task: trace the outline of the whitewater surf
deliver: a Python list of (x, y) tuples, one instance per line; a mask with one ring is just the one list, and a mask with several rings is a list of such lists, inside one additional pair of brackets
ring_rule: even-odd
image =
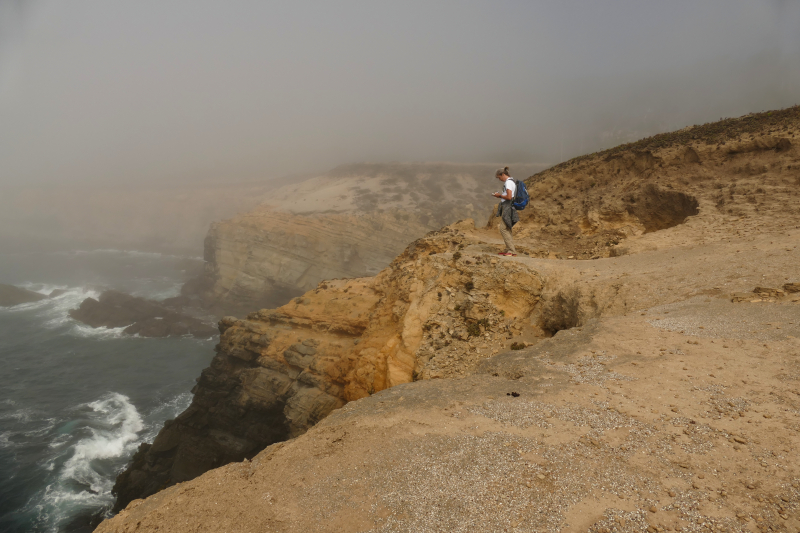
[(103, 517), (113, 502), (111, 491), (116, 476), (125, 465), (141, 442), (151, 441), (164, 421), (174, 417), (189, 405), (195, 376), (209, 363), (215, 339), (174, 338), (156, 339), (125, 335), (122, 328), (92, 328), (70, 319), (67, 313), (89, 297), (95, 298), (109, 287), (156, 300), (177, 295), (183, 281), (195, 272), (192, 267), (202, 264), (198, 259), (145, 252), (102, 250), (45, 254), (15, 254), (0, 258), (0, 271), (3, 281), (52, 297), (36, 302), (0, 309), (0, 400), (0, 530), (7, 532), (44, 532), (91, 531), (92, 518)]

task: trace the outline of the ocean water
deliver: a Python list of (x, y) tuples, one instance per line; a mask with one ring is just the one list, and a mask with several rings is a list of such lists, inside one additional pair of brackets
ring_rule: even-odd
[(0, 308), (0, 532), (89, 532), (88, 517), (95, 513), (107, 511), (113, 501), (111, 490), (116, 477), (141, 442), (151, 441), (166, 419), (173, 418), (187, 407), (192, 398), (189, 392), (201, 370), (209, 364), (217, 338), (202, 340), (191, 338), (150, 339), (126, 336), (118, 329), (93, 329), (70, 320), (66, 312), (89, 296), (96, 296), (108, 287), (141, 296), (160, 299), (178, 294), (181, 284), (201, 267), (202, 259), (116, 250), (97, 250), (50, 253), (0, 254), (0, 283), (10, 283), (46, 294), (57, 288), (66, 291), (58, 297), (10, 308)]

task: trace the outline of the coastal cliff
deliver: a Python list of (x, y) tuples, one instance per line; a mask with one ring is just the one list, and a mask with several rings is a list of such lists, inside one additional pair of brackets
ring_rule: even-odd
[[(116, 483), (117, 508), (229, 462), (252, 458), (272, 443), (299, 436), (340, 406), (353, 401), (355, 406), (286, 448), (271, 448), (256, 457), (267, 479), (302, 452), (296, 446), (315, 445), (326, 430), (332, 435), (357, 420), (377, 425), (379, 391), (394, 387), (422, 396), (396, 422), (405, 429), (413, 418), (438, 428), (439, 406), (462, 400), (479, 416), (526, 429), (524, 422), (482, 404), (481, 395), (533, 393), (553, 364), (563, 374), (548, 405), (533, 406), (568, 424), (568, 403), (592, 382), (610, 395), (608, 380), (641, 380), (659, 357), (679, 358), (702, 337), (743, 340), (730, 356), (743, 364), (761, 337), (776, 341), (781, 358), (792, 350), (783, 333), (795, 331), (800, 317), (795, 285), (800, 280), (797, 224), (800, 159), (795, 136), (800, 132), (800, 108), (749, 116), (663, 135), (565, 163), (527, 179), (532, 201), (514, 232), (520, 256), (497, 258), (500, 238), (493, 228), (478, 228), (469, 220), (454, 223), (415, 241), (377, 276), (325, 281), (278, 309), (254, 311), (242, 319), (227, 317), (220, 322), (221, 339), (216, 356), (198, 380), (192, 405), (159, 433), (152, 445), (144, 444)], [(526, 433), (530, 446), (549, 446), (560, 453), (577, 444), (593, 461), (601, 434), (541, 437)], [(180, 497), (174, 489), (147, 506), (137, 503), (98, 530), (115, 531)], [(394, 503), (382, 500), (390, 516), (413, 523), (424, 508), (403, 511)], [(563, 477), (552, 482), (574, 504), (586, 495)], [(320, 485), (308, 480), (318, 498), (339, 498), (342, 485)], [(654, 396), (635, 387), (626, 391), (646, 405), (661, 409)], [(595, 361), (596, 352), (625, 364), (645, 365), (640, 371)], [(278, 513), (274, 520), (288, 520), (282, 531), (301, 531), (301, 520)], [(628, 411), (625, 428), (655, 423)], [(570, 332), (591, 326), (591, 336), (570, 345)], [(697, 353), (709, 370), (716, 356), (711, 347)], [(781, 321), (787, 331), (764, 333), (763, 322)], [(424, 447), (439, 437), (423, 432), (411, 438)], [(370, 446), (384, 447), (390, 443), (370, 433)], [(587, 398), (574, 398), (586, 409), (600, 409)], [(782, 395), (786, 385), (771, 378), (770, 387)], [(752, 329), (731, 330), (733, 316)], [(674, 413), (695, 408), (675, 400)], [(182, 487), (200, 487), (213, 473)], [(411, 492), (410, 478), (396, 490)], [(553, 520), (565, 520), (562, 512), (553, 508)], [(717, 374), (735, 378), (734, 367)], [(719, 399), (698, 397), (697, 401), (714, 404)], [(183, 516), (178, 505), (168, 515)], [(662, 344), (674, 347), (649, 353)], [(687, 398), (700, 393), (686, 389)]]

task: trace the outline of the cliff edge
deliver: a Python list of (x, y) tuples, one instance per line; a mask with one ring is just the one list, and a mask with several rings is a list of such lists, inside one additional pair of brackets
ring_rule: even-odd
[[(143, 445), (115, 486), (123, 512), (97, 531), (125, 531), (136, 524), (177, 531), (187, 523), (202, 530), (348, 531), (521, 530), (628, 530), (680, 528), (796, 527), (800, 473), (785, 451), (797, 446), (800, 368), (794, 356), (800, 336), (799, 206), (800, 156), (795, 140), (800, 130), (800, 107), (687, 129), (567, 162), (528, 179), (532, 202), (514, 231), (520, 257), (496, 257), (502, 243), (496, 231), (463, 220), (417, 240), (375, 277), (327, 281), (282, 307), (222, 320), (219, 352), (199, 380), (191, 408), (165, 426), (152, 445)], [(209, 468), (252, 458), (188, 481)], [(175, 483), (181, 484), (142, 502), (134, 501)]]

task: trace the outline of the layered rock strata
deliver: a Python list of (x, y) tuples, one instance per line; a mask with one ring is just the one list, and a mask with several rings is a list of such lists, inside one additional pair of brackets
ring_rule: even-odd
[[(728, 339), (741, 334), (711, 320), (720, 300), (731, 306), (731, 295), (764, 287), (794, 286), (800, 279), (797, 239), (800, 154), (790, 139), (800, 131), (800, 110), (794, 108), (778, 114), (761, 116), (755, 142), (750, 140), (751, 130), (734, 124), (733, 153), (714, 143), (686, 141), (684, 134), (652, 139), (649, 155), (641, 156), (641, 145), (583, 158), (530, 178), (533, 201), (515, 230), (518, 249), (529, 252), (514, 258), (495, 256), (502, 242), (494, 229), (476, 229), (470, 220), (451, 225), (413, 242), (388, 268), (372, 278), (327, 281), (281, 308), (250, 313), (245, 320), (227, 318), (221, 322), (221, 344), (212, 364), (201, 376), (192, 406), (159, 434), (151, 449), (144, 445), (130, 468), (118, 479), (119, 505), (198, 474), (202, 467), (247, 458), (274, 441), (301, 434), (338, 406), (411, 381), (469, 376), (501, 351), (521, 349), (600, 318), (637, 313), (667, 305), (680, 306), (688, 316), (700, 306), (704, 321), (662, 319), (658, 326), (666, 330), (699, 335), (714, 325)], [(725, 307), (723, 312), (752, 324), (759, 311)], [(786, 136), (774, 143), (763, 138), (779, 126)], [(500, 369), (493, 373), (514, 380), (514, 371)], [(741, 146), (775, 146), (741, 153)], [(676, 157), (692, 149), (693, 157)], [(646, 338), (635, 352), (649, 345)]]
[[(187, 480), (210, 468), (251, 456), (268, 444), (300, 435), (339, 406), (383, 389), (425, 377), (424, 367), (417, 360), (423, 343), (428, 349), (435, 336), (442, 335), (443, 342), (465, 344), (474, 336), (499, 346), (511, 333), (508, 322), (528, 315), (539, 301), (534, 288), (543, 285), (538, 273), (523, 265), (486, 260), (461, 262), (444, 253), (465, 240), (457, 230), (444, 241), (437, 235), (418, 241), (390, 267), (376, 277), (322, 282), (318, 288), (280, 308), (252, 313), (242, 320), (226, 316), (220, 323), (221, 340), (212, 364), (200, 376), (191, 407), (162, 430), (152, 445), (142, 445), (130, 468), (118, 478), (115, 488), (120, 506), (175, 482)], [(472, 354), (473, 367), (480, 359), (477, 353)], [(472, 283), (471, 295), (465, 287)], [(472, 227), (471, 221), (460, 226)]]

